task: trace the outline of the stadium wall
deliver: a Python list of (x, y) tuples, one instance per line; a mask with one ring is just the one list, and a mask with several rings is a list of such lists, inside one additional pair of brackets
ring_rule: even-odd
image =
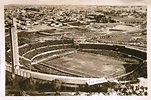
[(119, 45), (110, 44), (106, 44), (102, 43), (104, 44), (98, 43), (80, 43), (79, 45), (79, 49), (96, 49), (109, 50), (116, 51), (130, 55), (140, 58), (143, 60), (146, 60), (147, 59), (147, 55), (146, 51), (137, 49), (135, 48), (133, 48), (129, 46)]
[[(75, 77), (63, 76), (53, 75), (41, 73), (28, 70), (24, 69), (15, 69), (16, 74), (24, 77), (29, 77), (29, 76), (34, 78), (36, 79), (40, 79), (44, 80), (51, 81), (55, 79), (58, 79), (62, 81), (63, 82), (71, 84), (86, 84), (86, 81), (90, 79), (91, 78), (85, 78)], [(118, 45), (107, 44), (95, 43), (97, 44), (91, 43), (79, 43), (78, 46), (79, 44), (78, 48), (81, 49), (99, 49), (108, 50), (119, 51), (119, 52), (128, 54), (134, 56), (141, 58), (142, 60), (146, 60), (146, 51), (144, 51), (132, 48), (126, 46)], [(10, 72), (11, 72), (10, 68), (11, 66), (10, 64), (9, 68), (7, 65), (8, 68), (5, 69)], [(124, 75), (121, 76), (123, 77), (127, 75), (132, 73), (134, 71), (132, 71)], [(70, 41), (70, 43), (72, 42), (74, 41)]]

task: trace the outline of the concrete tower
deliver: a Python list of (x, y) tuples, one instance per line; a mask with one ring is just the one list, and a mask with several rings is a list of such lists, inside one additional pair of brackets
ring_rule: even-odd
[(12, 20), (12, 25), (10, 30), (10, 34), (11, 46), (11, 52), (12, 56), (11, 54), (12, 58), (12, 78), (15, 78), (15, 68), (18, 66), (20, 66), (19, 61), (19, 57), (18, 44), (17, 28), (16, 27), (16, 20), (14, 17)]

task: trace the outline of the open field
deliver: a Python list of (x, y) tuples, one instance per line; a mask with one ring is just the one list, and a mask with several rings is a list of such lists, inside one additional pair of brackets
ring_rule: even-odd
[(90, 53), (87, 53), (80, 52), (76, 53), (63, 57), (51, 60), (49, 60), (45, 62), (42, 62), (48, 65), (49, 67), (49, 65), (59, 67), (61, 69), (68, 70), (72, 70), (70, 71), (74, 70), (75, 74), (76, 72), (80, 72), (80, 73), (85, 75), (85, 77), (89, 77), (88, 76), (92, 77), (96, 76), (94, 77), (114, 77), (125, 73), (125, 69), (123, 65), (124, 64), (126, 64), (126, 62), (117, 60), (113, 58), (106, 56), (102, 55), (98, 55)]

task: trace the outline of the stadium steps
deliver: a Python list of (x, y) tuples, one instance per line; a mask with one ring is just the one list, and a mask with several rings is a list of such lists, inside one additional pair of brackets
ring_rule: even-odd
[(54, 45), (58, 45), (61, 44), (59, 45), (63, 44), (61, 45), (66, 44), (73, 44), (71, 40), (47, 40), (49, 41), (44, 41), (38, 42), (27, 44), (23, 46), (20, 46), (19, 49), (19, 54), (22, 55), (27, 52), (33, 49), (40, 48), (41, 47)]
[(53, 55), (49, 57), (49, 56), (45, 58), (41, 59), (34, 59), (34, 61), (30, 64), (37, 64), (48, 60), (57, 58), (68, 55), (73, 54), (75, 52), (72, 48), (71, 50), (69, 49), (70, 50), (64, 53), (58, 54)]
[[(46, 58), (44, 57), (52, 56), (56, 54), (58, 54), (69, 50), (73, 50), (73, 48), (70, 48), (66, 49), (60, 49), (48, 51), (40, 53), (32, 57), (31, 60), (32, 61), (35, 59)], [(49, 54), (49, 55), (48, 56), (48, 54)]]
[(47, 46), (39, 48), (34, 49), (29, 51), (22, 55), (25, 57), (29, 59), (32, 59), (33, 57), (42, 53), (56, 50), (61, 49), (67, 48), (71, 48), (74, 47), (70, 44), (67, 44), (63, 45), (59, 45), (51, 46)]
[(136, 71), (145, 63), (146, 63), (146, 61), (142, 61), (135, 69), (130, 72), (124, 74), (119, 76), (115, 77), (114, 78), (118, 79), (132, 74)]
[(37, 48), (32, 49), (23, 54), (22, 56), (26, 56), (25, 55), (33, 52), (37, 52), (38, 49), (38, 51), (49, 50), (49, 49), (52, 50), (59, 48), (63, 48), (63, 46), (66, 47), (70, 46), (69, 47), (71, 46), (72, 48), (72, 44), (66, 44), (62, 45), (64, 44), (60, 44), (58, 45), (50, 45), (44, 46)]
[(128, 56), (128, 54), (123, 53), (115, 51), (109, 50), (104, 50), (98, 49), (100, 50), (92, 49), (84, 49), (80, 50), (83, 52), (93, 53), (94, 54), (98, 54), (106, 56), (112, 57), (118, 60), (124, 61), (130, 64), (138, 64), (141, 62), (137, 60), (140, 60), (136, 58), (135, 58), (132, 56)]
[(38, 64), (34, 64), (36, 65), (32, 65), (36, 70), (37, 68), (37, 72), (48, 74), (58, 75), (67, 76), (72, 76), (69, 74), (67, 74), (53, 69), (46, 66), (45, 66)]

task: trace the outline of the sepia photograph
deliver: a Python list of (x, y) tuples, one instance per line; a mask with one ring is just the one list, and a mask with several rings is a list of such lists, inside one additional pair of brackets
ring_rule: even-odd
[(147, 14), (147, 6), (118, 6), (84, 5), (4, 5), (5, 33), (6, 77), (6, 96), (40, 96), (55, 95), (60, 96), (83, 95), (87, 96), (96, 95), (100, 95), (133, 96), (147, 96), (147, 56), (146, 58), (147, 41), (146, 36), (147, 32), (146, 28), (147, 22), (146, 18)]
[(5, 63), (5, 96), (56, 96), (118, 96), (116, 97), (124, 96), (136, 96), (140, 97), (149, 95), (148, 66), (148, 54), (147, 27), (148, 5), (134, 5), (136, 4), (128, 5), (106, 5), (86, 3), (84, 4), (79, 1), (78, 3), (60, 4), (61, 3), (49, 4), (37, 3), (25, 4), (10, 3), (4, 5), (3, 11), (4, 21), (4, 27)]

